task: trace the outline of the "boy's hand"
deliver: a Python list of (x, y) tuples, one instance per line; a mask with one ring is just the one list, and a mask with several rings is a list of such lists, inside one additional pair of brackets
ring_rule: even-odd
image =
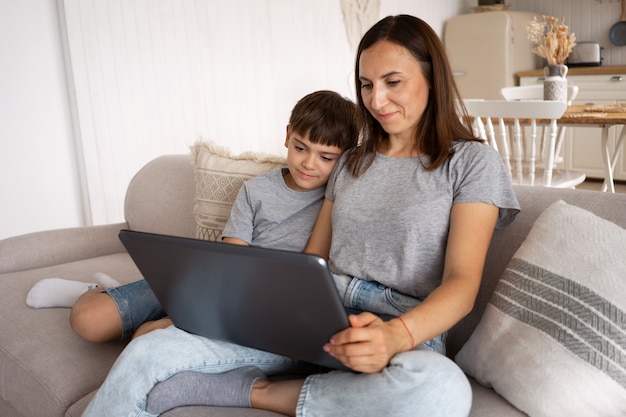
[(350, 315), (349, 320), (352, 327), (341, 331), (334, 335), (329, 342), (324, 346), (324, 350), (350, 368), (357, 372), (370, 373), (379, 372), (386, 366), (394, 355), (404, 350), (408, 350), (405, 341), (406, 336), (405, 329), (396, 325), (393, 321), (385, 322), (377, 316), (371, 313), (365, 312), (358, 315)]

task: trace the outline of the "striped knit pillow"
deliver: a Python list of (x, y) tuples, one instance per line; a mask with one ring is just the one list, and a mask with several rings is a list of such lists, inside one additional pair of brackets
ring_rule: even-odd
[(584, 416), (626, 416), (626, 230), (587, 211), (560, 201), (546, 209), (537, 220), (527, 238), (514, 256), (499, 282), (478, 327), (456, 357), (457, 363), (480, 383), (491, 387), (516, 407), (533, 417)]

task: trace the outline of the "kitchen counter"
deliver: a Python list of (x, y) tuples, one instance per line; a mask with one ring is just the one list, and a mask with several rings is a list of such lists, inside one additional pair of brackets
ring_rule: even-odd
[[(587, 67), (568, 67), (568, 71), (567, 75), (593, 75), (616, 74), (626, 74), (626, 66), (591, 66)], [(544, 75), (543, 69), (537, 69), (535, 70), (521, 71), (515, 74), (519, 77), (535, 77)]]

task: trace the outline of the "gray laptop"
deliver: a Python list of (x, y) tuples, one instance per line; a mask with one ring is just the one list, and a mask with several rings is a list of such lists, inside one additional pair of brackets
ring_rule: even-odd
[(346, 369), (341, 363), (322, 350), (323, 346), (333, 334), (349, 326), (348, 319), (325, 260), (314, 255), (235, 245), (169, 236), (122, 230), (118, 236), (166, 312), (176, 326), (188, 332), (215, 339), (223, 340), (336, 369)]

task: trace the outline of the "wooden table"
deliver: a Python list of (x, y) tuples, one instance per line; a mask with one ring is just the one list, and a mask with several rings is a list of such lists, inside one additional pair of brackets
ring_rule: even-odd
[[(598, 127), (602, 129), (601, 144), (601, 149), (605, 174), (605, 178), (602, 190), (605, 191), (615, 192), (614, 183), (614, 171), (616, 164), (617, 157), (626, 137), (626, 104), (618, 104), (614, 105), (571, 105), (557, 122), (562, 126), (585, 127)], [(608, 141), (609, 133), (609, 128), (622, 126), (621, 132), (618, 138), (615, 148), (611, 154)]]
[[(579, 67), (570, 66), (568, 70), (568, 76), (573, 75), (601, 75), (626, 74), (626, 65), (608, 66), (603, 65), (599, 66)], [(544, 77), (543, 67), (539, 69), (521, 71), (515, 74), (518, 78), (527, 77)]]

